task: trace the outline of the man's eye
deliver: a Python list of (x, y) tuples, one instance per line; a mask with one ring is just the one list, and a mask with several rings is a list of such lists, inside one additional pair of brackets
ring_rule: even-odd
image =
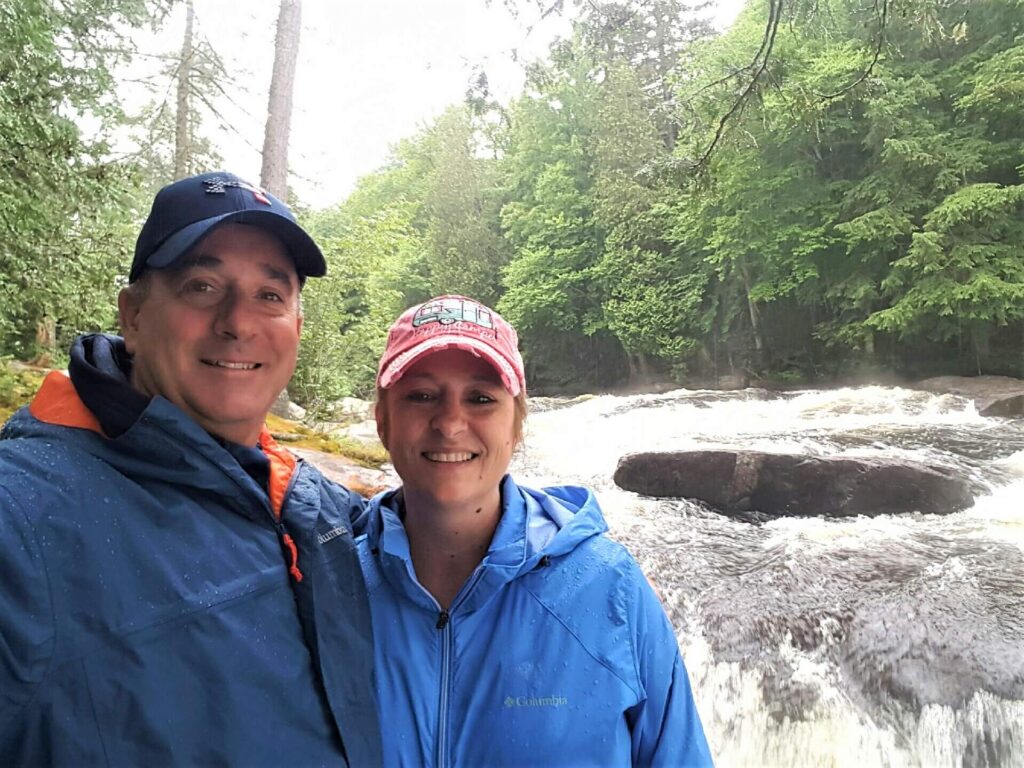
[(283, 297), (279, 294), (275, 292), (270, 291), (266, 291), (261, 294), (261, 298), (266, 301), (277, 302), (279, 303), (284, 301)]
[(190, 280), (185, 286), (185, 291), (192, 293), (205, 293), (215, 290), (214, 286), (210, 283), (204, 280)]

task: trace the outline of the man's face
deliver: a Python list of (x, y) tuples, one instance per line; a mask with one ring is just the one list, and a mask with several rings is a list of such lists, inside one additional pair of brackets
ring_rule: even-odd
[(291, 377), (296, 362), (302, 319), (299, 307), (299, 283), (295, 267), (280, 240), (256, 227), (228, 223), (217, 227), (172, 268), (151, 271), (149, 290), (139, 302), (126, 290), (119, 298), (120, 320), (128, 352), (133, 355), (132, 385), (146, 395), (161, 395), (182, 409), (208, 432), (235, 443), (255, 445), (269, 408)]

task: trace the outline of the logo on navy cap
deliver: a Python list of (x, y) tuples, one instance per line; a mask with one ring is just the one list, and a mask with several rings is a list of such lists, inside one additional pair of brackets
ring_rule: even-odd
[(267, 205), (271, 205), (271, 201), (266, 197), (266, 193), (262, 189), (242, 180), (228, 180), (218, 176), (203, 181), (206, 194), (226, 194), (226, 188), (230, 187), (243, 189), (252, 193), (257, 201)]

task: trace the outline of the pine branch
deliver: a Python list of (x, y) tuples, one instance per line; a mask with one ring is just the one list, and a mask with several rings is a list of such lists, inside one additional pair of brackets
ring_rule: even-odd
[(761, 45), (751, 63), (750, 67), (754, 72), (748, 84), (729, 110), (720, 119), (714, 138), (698, 160), (693, 163), (693, 169), (697, 170), (706, 167), (715, 149), (724, 136), (730, 120), (741, 112), (747, 100), (767, 68), (780, 22), (783, 0), (769, 0), (769, 17)]
[(834, 93), (828, 94), (817, 94), (822, 101), (829, 101), (840, 97), (868, 79), (872, 74), (874, 68), (878, 62), (884, 45), (888, 13), (888, 0), (882, 0), (882, 6), (879, 14), (878, 0), (875, 0), (874, 6), (879, 22), (876, 44), (872, 59), (868, 66), (857, 79)]

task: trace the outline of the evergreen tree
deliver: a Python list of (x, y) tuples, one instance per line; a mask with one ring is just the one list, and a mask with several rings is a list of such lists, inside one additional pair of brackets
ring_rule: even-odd
[[(108, 161), (109, 147), (103, 138), (122, 115), (114, 94), (113, 68), (131, 51), (126, 31), (149, 20), (152, 8), (141, 0), (80, 0), (58, 3), (41, 0), (0, 0), (0, 233), (0, 352), (26, 358), (59, 356), (70, 336), (80, 331), (111, 328), (115, 315), (116, 275), (126, 273), (135, 221), (133, 168)], [(97, 138), (85, 138), (75, 122), (87, 115), (98, 125)]]

